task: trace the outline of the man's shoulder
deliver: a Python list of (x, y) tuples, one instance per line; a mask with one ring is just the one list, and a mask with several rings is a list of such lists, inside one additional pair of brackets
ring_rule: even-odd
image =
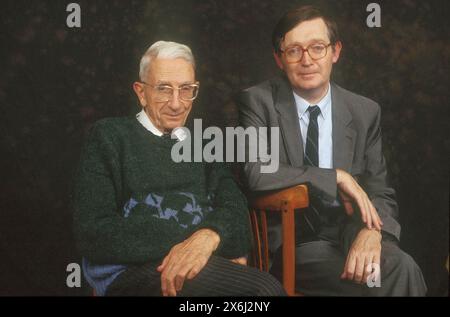
[(90, 134), (95, 138), (108, 139), (114, 139), (121, 138), (125, 135), (128, 135), (131, 130), (132, 130), (134, 125), (132, 116), (126, 116), (122, 117), (108, 117), (100, 119), (93, 124), (90, 130)]
[[(345, 108), (349, 111), (354, 121), (366, 122), (366, 124), (371, 124), (375, 120), (381, 115), (381, 109), (378, 103), (371, 99), (366, 97), (343, 88), (332, 82), (332, 93), (333, 107), (338, 107), (335, 109), (341, 109)], [(337, 104), (333, 105), (335, 101)]]
[(332, 93), (339, 99), (345, 102), (348, 106), (352, 108), (363, 109), (371, 111), (378, 111), (380, 107), (377, 102), (369, 98), (351, 91), (344, 88), (335, 83), (331, 84), (332, 89)]
[(279, 88), (283, 83), (281, 77), (274, 77), (264, 81), (242, 90), (240, 92), (237, 96), (237, 100), (242, 103), (247, 104), (273, 104), (276, 97), (277, 92)]
[(265, 80), (250, 87), (242, 90), (243, 93), (258, 94), (265, 94), (269, 93), (271, 94), (275, 91), (282, 85), (286, 85), (285, 78), (284, 80), (282, 76), (275, 76), (271, 78), (266, 80)]
[(106, 130), (110, 130), (125, 129), (130, 127), (132, 123), (133, 119), (131, 116), (125, 116), (121, 117), (107, 117), (100, 119), (93, 124), (93, 129)]
[(272, 90), (273, 88), (273, 86), (274, 78), (272, 78), (256, 84), (252, 86), (242, 90), (242, 92), (247, 93), (258, 94), (265, 93)]

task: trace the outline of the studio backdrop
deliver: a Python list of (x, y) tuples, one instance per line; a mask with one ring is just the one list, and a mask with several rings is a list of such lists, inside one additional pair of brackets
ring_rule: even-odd
[[(415, 259), (423, 271), (431, 296), (446, 293), (448, 277), (445, 264), (448, 254), (449, 179), (448, 175), (449, 141), (449, 70), (450, 50), (447, 16), (449, 5), (447, 1), (296, 1), (249, 0), (169, 1), (105, 1), (81, 0), (76, 2), (81, 10), (79, 26), (68, 26), (68, 1), (39, 1), (9, 0), (0, 4), (0, 240), (0, 295), (74, 295), (89, 294), (88, 286), (70, 288), (66, 286), (67, 265), (82, 261), (74, 245), (70, 199), (73, 177), (84, 137), (94, 122), (104, 117), (130, 115), (138, 111), (139, 107), (132, 88), (133, 81), (137, 80), (139, 59), (149, 45), (158, 40), (175, 41), (190, 45), (197, 60), (197, 77), (202, 85), (189, 120), (202, 117), (205, 125), (225, 126), (237, 123), (237, 112), (231, 101), (238, 91), (278, 74), (271, 47), (271, 32), (276, 22), (286, 10), (306, 3), (323, 5), (337, 18), (343, 45), (341, 58), (335, 67), (333, 80), (341, 86), (377, 101), (381, 106), (384, 150), (393, 186), (397, 191), (402, 229), (401, 247)], [(373, 27), (368, 26), (368, 4), (376, 2), (381, 10), (381, 25)]]

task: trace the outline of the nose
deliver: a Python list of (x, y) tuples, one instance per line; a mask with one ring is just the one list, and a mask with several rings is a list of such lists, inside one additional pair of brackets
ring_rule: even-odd
[(300, 62), (302, 65), (303, 66), (307, 66), (312, 65), (313, 61), (309, 54), (307, 50), (304, 50), (303, 53), (302, 60), (301, 58)]
[(179, 91), (176, 89), (174, 89), (174, 93), (168, 105), (171, 110), (175, 112), (178, 112), (183, 106), (179, 98)]

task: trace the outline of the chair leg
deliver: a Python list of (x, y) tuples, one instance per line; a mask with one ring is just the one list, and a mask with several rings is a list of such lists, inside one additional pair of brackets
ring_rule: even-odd
[(263, 265), (261, 247), (261, 242), (259, 228), (259, 224), (258, 220), (257, 213), (255, 210), (251, 210), (250, 214), (251, 216), (251, 225), (252, 223), (253, 232), (254, 244), (256, 244), (253, 249), (254, 249), (253, 254), (254, 252), (255, 263), (257, 268), (262, 271), (263, 269)]
[(286, 291), (289, 296), (294, 296), (295, 294), (295, 230), (295, 221), (294, 210), (286, 203), (282, 211), (283, 238), (282, 257), (283, 255), (283, 286), (285, 287)]
[(260, 211), (261, 218), (262, 244), (262, 253), (263, 267), (266, 272), (270, 271), (269, 270), (269, 254), (268, 239), (267, 220), (266, 211), (262, 210), (263, 211)]

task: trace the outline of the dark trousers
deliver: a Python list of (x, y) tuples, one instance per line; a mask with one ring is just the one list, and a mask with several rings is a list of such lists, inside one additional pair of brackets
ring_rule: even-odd
[[(420, 269), (412, 258), (398, 247), (392, 239), (383, 239), (382, 244), (380, 269), (381, 275), (380, 287), (369, 287), (366, 283), (360, 284), (340, 279), (346, 260), (348, 252), (353, 240), (360, 229), (359, 225), (345, 228), (337, 228), (334, 226), (322, 228), (319, 234), (314, 238), (309, 237), (309, 242), (300, 242), (296, 248), (296, 291), (308, 296), (425, 296), (427, 289)], [(281, 248), (275, 255), (271, 272), (281, 281)]]
[[(286, 294), (280, 283), (272, 276), (269, 273), (263, 272), (251, 267), (236, 264), (224, 258), (216, 256), (212, 256), (206, 265), (194, 279), (190, 280), (186, 280), (181, 291), (176, 295), (181, 296), (285, 296)], [(156, 269), (157, 265), (150, 265), (133, 266), (129, 267), (126, 271), (119, 275), (113, 283), (107, 288), (106, 296), (161, 296), (161, 275)]]

